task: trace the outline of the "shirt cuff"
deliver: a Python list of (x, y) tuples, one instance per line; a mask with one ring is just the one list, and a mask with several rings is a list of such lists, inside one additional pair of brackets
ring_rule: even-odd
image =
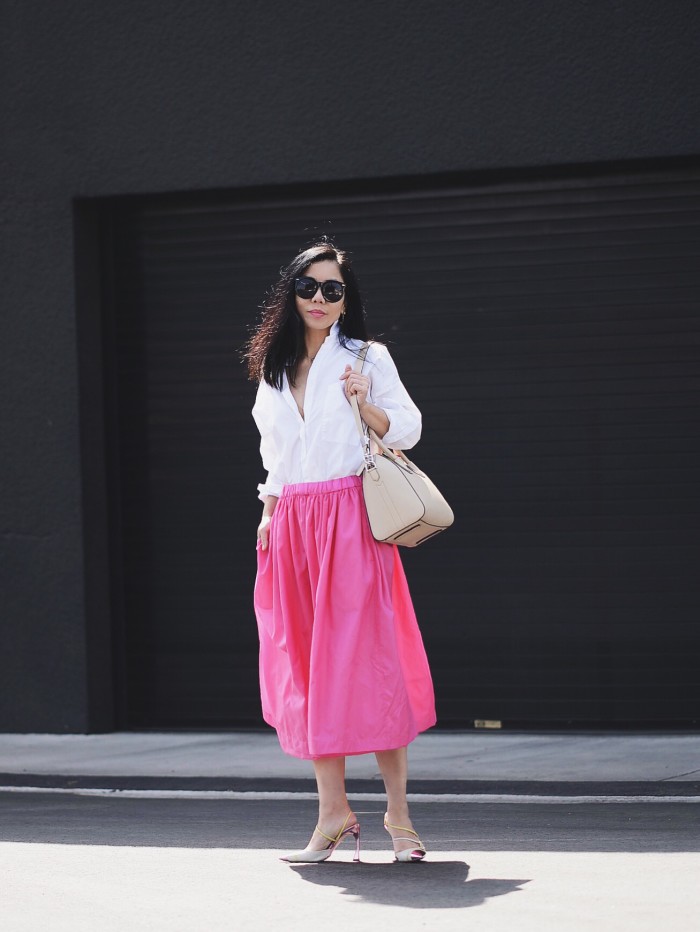
[(409, 449), (417, 443), (421, 435), (422, 421), (420, 417), (409, 413), (401, 408), (382, 407), (389, 420), (389, 427), (382, 439), (386, 446), (398, 449)]
[(266, 496), (271, 495), (278, 497), (280, 496), (282, 488), (282, 484), (274, 481), (270, 481), (263, 483), (259, 483), (257, 486), (259, 499), (264, 502)]

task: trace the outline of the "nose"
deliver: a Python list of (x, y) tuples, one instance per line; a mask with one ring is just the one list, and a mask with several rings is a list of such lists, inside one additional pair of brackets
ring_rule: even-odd
[(322, 292), (320, 282), (317, 286), (316, 291), (313, 296), (311, 300), (320, 302), (325, 304), (325, 299)]

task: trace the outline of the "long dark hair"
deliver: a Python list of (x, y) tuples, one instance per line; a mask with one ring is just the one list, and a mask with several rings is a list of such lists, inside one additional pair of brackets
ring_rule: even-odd
[(345, 285), (345, 313), (339, 320), (338, 339), (341, 345), (354, 352), (347, 344), (350, 338), (366, 341), (368, 337), (365, 324), (365, 310), (354, 271), (348, 254), (338, 248), (329, 240), (324, 238), (300, 252), (287, 267), (281, 270), (279, 281), (270, 291), (262, 307), (262, 319), (245, 345), (242, 354), (248, 368), (248, 377), (252, 380), (264, 380), (277, 389), (282, 388), (285, 369), (293, 385), (298, 364), (306, 351), (304, 322), (297, 312), (294, 285), (295, 278), (303, 274), (312, 263), (325, 260), (335, 261), (340, 268)]

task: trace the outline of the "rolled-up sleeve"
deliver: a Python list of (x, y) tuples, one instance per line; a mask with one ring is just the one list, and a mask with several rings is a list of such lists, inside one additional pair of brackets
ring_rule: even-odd
[(398, 449), (411, 449), (421, 437), (422, 423), (421, 413), (409, 395), (399, 376), (397, 368), (387, 348), (381, 344), (372, 343), (367, 355), (367, 361), (371, 364), (363, 371), (370, 376), (371, 386), (368, 399), (371, 403), (384, 410), (390, 422), (388, 431), (382, 438), (385, 445)]
[[(257, 485), (259, 499), (264, 502), (266, 496), (271, 495), (278, 497), (280, 496), (284, 482), (278, 471), (273, 467), (267, 470), (267, 476), (264, 482)], [(260, 449), (263, 460), (263, 466), (267, 468), (267, 463), (271, 461), (266, 459), (266, 445), (264, 441), (261, 441)]]
[(274, 390), (261, 381), (252, 411), (252, 415), (260, 433), (260, 452), (263, 466), (267, 471), (267, 476), (264, 482), (258, 483), (257, 487), (259, 499), (264, 502), (266, 496), (271, 495), (279, 497), (285, 480), (281, 470), (280, 458), (276, 449), (272, 434), (271, 426), (270, 398), (267, 389)]

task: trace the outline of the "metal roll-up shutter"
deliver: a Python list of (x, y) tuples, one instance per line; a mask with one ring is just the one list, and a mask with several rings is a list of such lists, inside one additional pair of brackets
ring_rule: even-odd
[(401, 550), (433, 670), (440, 725), (469, 726), (478, 718), (525, 725), (691, 723), (700, 717), (697, 655), (700, 641), (698, 474), (700, 170), (672, 168), (656, 171), (444, 186), (330, 189), (158, 197), (126, 201), (110, 208), (118, 490), (114, 532), (122, 568), (119, 602), (125, 633), (126, 726), (223, 726), (259, 724), (256, 629), (252, 605), (260, 467), (257, 431), (250, 415), (254, 392), (236, 355), (279, 268), (317, 232), (330, 232), (353, 253), (373, 332), (387, 342), (405, 383), (424, 414), (424, 432), (412, 456), (437, 482), (455, 509), (455, 526), (414, 551)]

